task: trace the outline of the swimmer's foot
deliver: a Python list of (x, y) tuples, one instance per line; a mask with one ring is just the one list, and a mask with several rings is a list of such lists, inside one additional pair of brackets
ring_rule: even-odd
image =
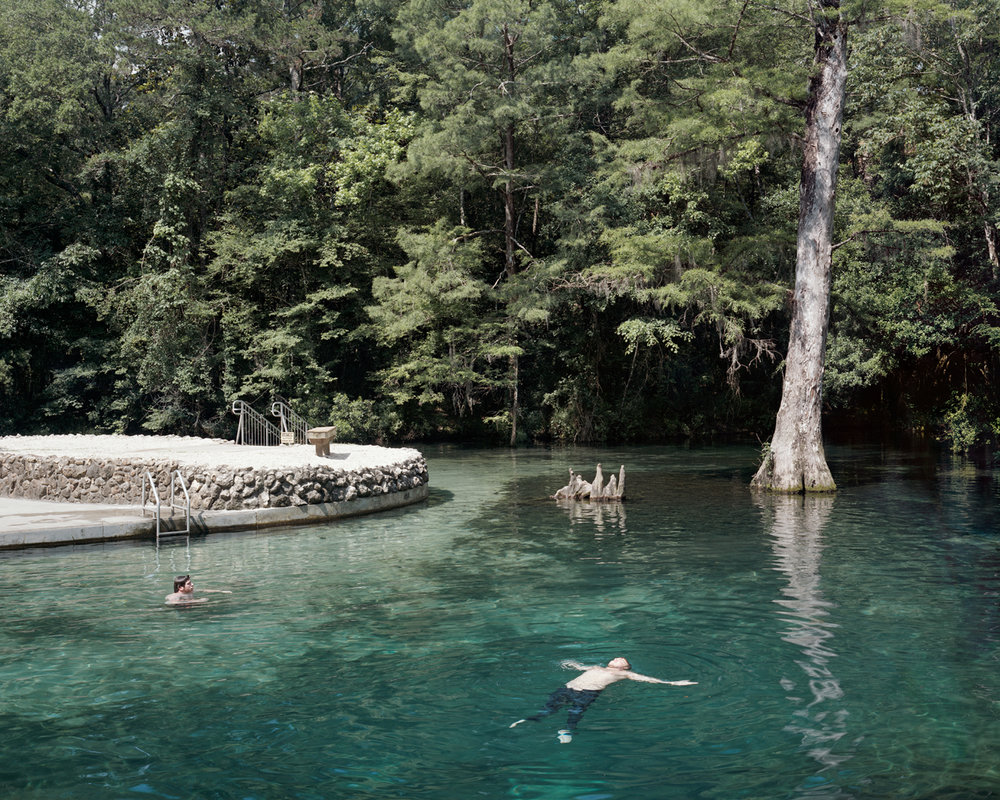
[(520, 719), (511, 724), (509, 727), (512, 728), (526, 721), (526, 719)]
[(558, 739), (560, 743), (570, 743), (572, 740), (572, 731), (565, 729), (558, 731)]

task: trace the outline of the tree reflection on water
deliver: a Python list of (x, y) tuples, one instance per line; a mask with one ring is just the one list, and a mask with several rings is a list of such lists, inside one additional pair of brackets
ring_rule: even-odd
[(825, 599), (821, 587), (821, 558), (823, 550), (823, 531), (831, 514), (834, 496), (775, 495), (761, 498), (764, 510), (773, 513), (770, 526), (775, 569), (788, 579), (781, 597), (773, 601), (783, 608), (777, 614), (787, 626), (781, 633), (782, 640), (797, 647), (804, 657), (795, 659), (794, 664), (806, 675), (809, 696), (797, 691), (802, 677), (782, 676), (781, 683), (789, 701), (796, 705), (792, 719), (784, 730), (801, 736), (802, 746), (821, 766), (814, 786), (803, 786), (807, 796), (837, 797), (840, 791), (829, 783), (835, 776), (823, 773), (851, 758), (851, 754), (833, 752), (836, 744), (847, 732), (848, 711), (843, 703), (844, 693), (830, 665), (837, 654), (832, 647), (836, 624), (830, 617), (835, 604)]

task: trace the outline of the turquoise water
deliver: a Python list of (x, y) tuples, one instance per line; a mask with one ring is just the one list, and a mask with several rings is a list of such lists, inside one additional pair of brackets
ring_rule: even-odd
[[(6, 602), (0, 630), (0, 796), (7, 798), (502, 798), (586, 800), (665, 798), (980, 798), (1000, 797), (1000, 480), (967, 464), (879, 448), (836, 448), (828, 454), (842, 490), (834, 498), (756, 500), (746, 488), (756, 457), (750, 448), (493, 451), (426, 448), (433, 490), (427, 504), (329, 525), (172, 541), (0, 553), (0, 594)], [(620, 654), (639, 672), (699, 683), (685, 688), (623, 681), (607, 689), (586, 713), (572, 744), (557, 742), (564, 714), (510, 729), (509, 723), (539, 709), (550, 692), (575, 674), (559, 667), (564, 658), (600, 663)], [(630, 499), (621, 506), (560, 505), (548, 498), (573, 467), (589, 476), (599, 459), (608, 473), (626, 463)], [(192, 572), (197, 587), (232, 590), (188, 610), (162, 605), (174, 573)]]

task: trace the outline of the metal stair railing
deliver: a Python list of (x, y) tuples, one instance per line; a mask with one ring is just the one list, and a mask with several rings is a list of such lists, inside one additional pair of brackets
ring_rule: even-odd
[(268, 446), (279, 445), (281, 441), (281, 430), (243, 400), (235, 400), (232, 406), (232, 412), (240, 417), (235, 441), (237, 445)]
[[(170, 533), (190, 535), (191, 526), (191, 507), (190, 498), (185, 479), (179, 471), (175, 470), (171, 478), (171, 495), (170, 499), (171, 513), (175, 509), (182, 509), (185, 513), (185, 526), (184, 530), (173, 531)], [(184, 497), (184, 504), (176, 503), (176, 485), (179, 485)]]
[(152, 497), (155, 498), (156, 530), (157, 543), (160, 536), (160, 515), (161, 501), (153, 478), (151, 472), (147, 470), (143, 479), (142, 494), (142, 516), (146, 517), (147, 489), (151, 492)]
[[(156, 531), (156, 540), (158, 544), (161, 535), (190, 535), (191, 523), (190, 500), (186, 482), (180, 472), (176, 470), (172, 473), (171, 479), (170, 502), (171, 515), (174, 509), (182, 509), (185, 513), (185, 528), (163, 532), (161, 524), (161, 510), (162, 504), (152, 473), (147, 470), (144, 477), (142, 492), (142, 514), (145, 518), (146, 512), (147, 498), (155, 499)], [(176, 502), (177, 489), (178, 484), (184, 496), (184, 504)]]
[(308, 444), (307, 431), (313, 427), (308, 421), (293, 410), (286, 399), (279, 397), (272, 402), (271, 409), (271, 415), (279, 418), (281, 432), (290, 432), (294, 434), (294, 441), (298, 444)]

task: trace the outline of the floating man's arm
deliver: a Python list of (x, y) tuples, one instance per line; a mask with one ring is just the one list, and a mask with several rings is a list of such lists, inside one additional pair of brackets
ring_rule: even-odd
[(686, 680), (676, 681), (668, 681), (629, 671), (626, 674), (629, 679), (641, 682), (657, 683), (662, 684), (679, 686), (696, 685), (696, 682)]

